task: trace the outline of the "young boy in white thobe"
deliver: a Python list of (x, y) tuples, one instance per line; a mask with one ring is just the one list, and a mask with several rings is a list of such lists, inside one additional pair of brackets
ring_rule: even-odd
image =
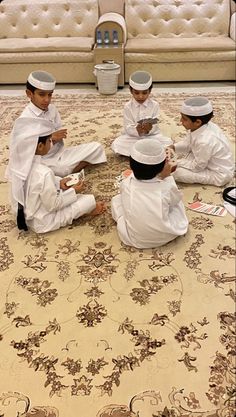
[(57, 177), (49, 167), (42, 163), (43, 157), (50, 151), (51, 145), (51, 138), (54, 131), (54, 126), (49, 120), (20, 117), (15, 121), (10, 144), (10, 153), (6, 176), (11, 185), (11, 192), (12, 206), (13, 210), (17, 216), (17, 224), (19, 229), (27, 230), (28, 227), (37, 233), (43, 233), (58, 229), (63, 226), (71, 224), (73, 220), (85, 214), (95, 215), (105, 211), (105, 204), (102, 202), (96, 202), (93, 195), (78, 194), (83, 187), (83, 183), (78, 183), (69, 187), (65, 184), (69, 181), (69, 177), (63, 178)]
[(163, 245), (179, 236), (183, 235), (187, 232), (188, 226), (188, 221), (186, 216), (181, 194), (176, 185), (174, 178), (170, 175), (172, 167), (168, 163), (163, 145), (155, 139), (143, 139), (136, 142), (131, 151), (130, 166), (133, 172), (130, 176), (121, 182), (120, 193), (112, 198), (112, 215), (117, 224), (117, 229), (120, 239), (124, 244), (138, 248), (153, 248)]
[[(171, 139), (162, 135), (158, 125), (158, 119), (160, 111), (158, 102), (149, 97), (152, 90), (152, 78), (151, 74), (145, 71), (135, 71), (130, 77), (129, 82), (130, 90), (132, 97), (130, 101), (124, 105), (123, 120), (123, 130), (122, 135), (115, 139), (111, 145), (112, 149), (115, 153), (127, 156), (130, 156), (132, 146), (140, 139), (149, 138), (156, 139), (165, 146), (171, 145), (173, 143)], [(155, 123), (147, 119), (156, 119)]]
[(177, 168), (173, 175), (176, 181), (187, 183), (196, 183), (213, 185), (218, 186), (223, 186), (233, 178), (234, 168), (233, 157), (228, 140), (222, 130), (215, 124), (210, 121), (213, 116), (213, 108), (211, 103), (207, 98), (199, 96), (185, 100), (181, 109), (181, 122), (185, 129), (189, 131), (185, 140), (179, 142), (170, 147), (177, 153), (186, 154), (185, 156), (177, 161)]
[(55, 79), (50, 73), (43, 71), (34, 71), (29, 75), (26, 86), (26, 93), (30, 101), (30, 102), (23, 111), (20, 117), (41, 118), (51, 121), (54, 125), (55, 131), (53, 134), (52, 139), (53, 145), (48, 154), (42, 158), (43, 162), (53, 170), (55, 174), (63, 177), (71, 173), (79, 172), (80, 170), (88, 165), (102, 163), (106, 162), (106, 156), (102, 145), (97, 142), (92, 142), (66, 148), (63, 141), (67, 136), (67, 129), (63, 128), (60, 115), (55, 105), (50, 103), (56, 83)]

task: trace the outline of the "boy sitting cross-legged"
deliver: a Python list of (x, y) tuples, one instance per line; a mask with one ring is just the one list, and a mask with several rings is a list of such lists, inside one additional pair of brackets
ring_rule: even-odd
[(20, 117), (35, 118), (42, 118), (51, 121), (54, 127), (54, 132), (52, 135), (52, 141), (53, 145), (47, 155), (43, 156), (42, 162), (51, 168), (55, 174), (63, 177), (71, 173), (79, 172), (82, 169), (89, 165), (103, 163), (107, 161), (103, 146), (99, 143), (94, 141), (71, 147), (64, 147), (64, 140), (67, 136), (67, 129), (63, 128), (60, 115), (55, 105), (51, 103), (52, 96), (55, 88), (56, 82), (55, 78), (49, 73), (45, 71), (33, 71), (29, 76), (26, 85), (26, 93), (30, 101), (30, 102), (23, 111)]
[(66, 225), (71, 224), (74, 219), (86, 214), (94, 215), (102, 213), (105, 209), (105, 202), (96, 202), (93, 195), (79, 194), (83, 186), (83, 181), (71, 186), (66, 186), (71, 177), (62, 178), (55, 175), (51, 168), (42, 163), (42, 159), (51, 149), (51, 140), (54, 130), (54, 126), (50, 121), (42, 119), (20, 117), (15, 121), (10, 144), (10, 153), (6, 176), (11, 185), (11, 197), (13, 210), (17, 216), (17, 224), (19, 229), (27, 230), (29, 228), (38, 233), (42, 233), (58, 229)]

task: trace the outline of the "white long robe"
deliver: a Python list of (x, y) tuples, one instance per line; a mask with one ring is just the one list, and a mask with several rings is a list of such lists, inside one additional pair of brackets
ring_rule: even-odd
[[(43, 163), (50, 167), (56, 175), (64, 177), (71, 173), (78, 164), (82, 161), (86, 161), (92, 164), (96, 164), (106, 162), (106, 156), (102, 145), (97, 142), (92, 142), (66, 148), (62, 139), (60, 142), (55, 143), (49, 152), (43, 158)], [(30, 102), (23, 111), (20, 117), (26, 117), (43, 118), (49, 120), (54, 124), (55, 130), (59, 130), (62, 129), (62, 124), (60, 115), (54, 104), (50, 104), (47, 111), (43, 111)]]
[(26, 223), (30, 229), (38, 233), (43, 233), (56, 230), (68, 224), (71, 224), (73, 220), (83, 215), (92, 211), (96, 205), (95, 199), (93, 195), (76, 194), (73, 188), (64, 191), (59, 188), (60, 177), (56, 177), (51, 169), (42, 163), (42, 157), (37, 155), (34, 158), (31, 170), (25, 184), (25, 204), (24, 208)]
[(138, 121), (147, 118), (158, 118), (160, 110), (159, 105), (156, 101), (148, 97), (143, 104), (139, 104), (133, 97), (124, 107), (123, 118), (123, 130), (121, 135), (114, 140), (111, 146), (114, 152), (121, 155), (130, 156), (131, 151), (132, 147), (138, 139), (145, 139), (143, 138), (153, 139), (154, 138), (160, 141), (165, 147), (173, 143), (171, 139), (162, 135), (159, 128), (158, 123), (154, 124), (150, 132), (146, 135), (139, 136), (136, 128)]
[(186, 216), (181, 194), (172, 176), (167, 177), (163, 180), (157, 177), (151, 180), (137, 180), (132, 173), (129, 177), (122, 181), (119, 194), (112, 198), (111, 204), (112, 210), (112, 216), (117, 223), (117, 229), (120, 239), (124, 244), (138, 248), (151, 248), (161, 246), (174, 239), (178, 236), (184, 235), (187, 231), (188, 227), (188, 220)]
[(187, 155), (177, 161), (177, 168), (173, 175), (176, 181), (188, 183), (196, 183), (223, 186), (233, 178), (234, 168), (233, 157), (228, 140), (222, 130), (215, 124), (209, 121), (209, 123), (192, 132), (188, 132), (186, 139), (180, 142), (175, 144), (175, 149), (176, 153), (187, 153)]

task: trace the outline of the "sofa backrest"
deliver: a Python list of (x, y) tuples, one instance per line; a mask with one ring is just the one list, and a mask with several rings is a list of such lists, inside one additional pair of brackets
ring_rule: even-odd
[(106, 13), (112, 13), (110, 12), (121, 14), (123, 17), (124, 15), (124, 8), (125, 0), (98, 0), (99, 10), (99, 16), (101, 16), (105, 14)]
[(98, 18), (98, 7), (97, 0), (80, 0), (68, 1), (58, 0), (48, 1), (39, 0), (35, 1), (23, 0), (4, 1), (0, 5), (0, 39), (5, 38), (34, 38), (57, 37), (94, 37), (94, 33)]
[(230, 0), (138, 0), (126, 0), (125, 9), (125, 18), (127, 25), (128, 38), (152, 38), (160, 37), (164, 38), (175, 37), (225, 37), (229, 35), (230, 7)]

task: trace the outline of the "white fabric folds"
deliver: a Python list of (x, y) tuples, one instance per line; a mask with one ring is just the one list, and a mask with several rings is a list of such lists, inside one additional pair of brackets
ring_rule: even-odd
[(10, 148), (9, 163), (6, 172), (6, 178), (11, 182), (12, 192), (12, 200), (13, 207), (17, 207), (18, 202), (24, 207), (24, 185), (30, 172), (36, 149), (38, 142), (38, 138), (41, 136), (46, 136), (51, 134), (56, 130), (50, 121), (40, 118), (37, 119), (20, 117), (16, 120), (12, 131), (10, 143)]

